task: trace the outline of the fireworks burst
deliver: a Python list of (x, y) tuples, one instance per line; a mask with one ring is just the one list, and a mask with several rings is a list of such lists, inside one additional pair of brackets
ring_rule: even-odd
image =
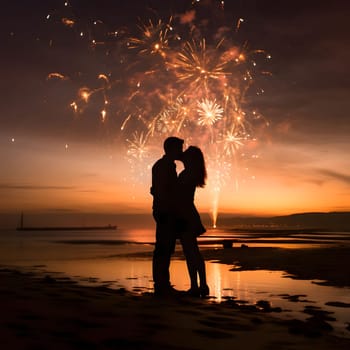
[[(113, 116), (118, 122), (120, 131), (125, 135), (128, 159), (134, 173), (143, 176), (161, 151), (162, 141), (169, 136), (178, 136), (185, 139), (186, 145), (196, 145), (202, 148), (205, 155), (208, 168), (208, 186), (213, 194), (213, 222), (215, 226), (221, 188), (228, 184), (237, 189), (239, 168), (249, 155), (246, 145), (253, 140), (256, 145), (255, 131), (267, 125), (264, 118), (255, 110), (250, 109), (252, 95), (256, 98), (263, 93), (263, 89), (253, 89), (256, 75), (265, 76), (269, 74), (264, 67), (266, 62), (272, 58), (262, 50), (250, 50), (245, 40), (240, 45), (239, 30), (245, 20), (241, 18), (235, 19), (237, 25), (234, 27), (220, 23), (216, 29), (210, 28), (211, 35), (201, 33), (204, 21), (196, 20), (196, 6), (201, 6), (200, 1), (192, 1), (191, 20), (181, 21), (181, 15), (171, 16), (169, 20), (149, 20), (138, 26), (139, 36), (128, 36), (125, 31), (114, 31), (116, 56), (115, 69), (98, 75), (98, 79), (102, 85), (96, 88), (81, 87), (78, 92), (78, 99), (70, 104), (75, 113), (82, 112), (85, 104), (90, 103), (93, 95), (101, 94), (103, 102), (99, 109), (101, 122), (105, 122)], [(67, 79), (65, 75), (58, 73), (51, 73), (48, 78)], [(76, 22), (70, 23), (66, 18), (62, 22), (67, 26), (76, 26)], [(104, 43), (100, 39), (92, 38), (92, 42)], [(108, 31), (105, 38), (110, 39), (112, 32)], [(224, 11), (223, 1), (219, 11)], [(110, 44), (106, 45), (111, 53)]]
[(197, 89), (202, 88), (207, 89), (210, 82), (210, 80), (215, 80), (225, 76), (224, 66), (228, 62), (218, 59), (219, 55), (217, 51), (208, 50), (206, 46), (206, 42), (203, 38), (198, 45), (195, 41), (191, 42), (186, 42), (182, 50), (177, 55), (175, 61), (171, 66), (175, 69), (175, 74), (182, 83), (189, 84), (193, 88)]
[(149, 171), (150, 166), (150, 150), (148, 144), (147, 145), (148, 137), (143, 132), (139, 133), (136, 131), (131, 135), (131, 139), (126, 140), (129, 146), (127, 152), (128, 157), (128, 161), (130, 165), (132, 173), (135, 175), (141, 176), (143, 177), (145, 173)]
[(166, 51), (168, 47), (168, 33), (171, 28), (171, 18), (168, 23), (164, 23), (160, 19), (155, 25), (150, 19), (148, 25), (140, 25), (139, 28), (141, 32), (141, 38), (135, 37), (130, 38), (128, 45), (130, 49), (136, 49), (140, 55), (148, 55), (159, 54), (163, 57), (167, 56), (166, 55)]
[(215, 123), (223, 117), (222, 114), (225, 110), (217, 104), (216, 105), (216, 100), (212, 101), (208, 100), (209, 99), (205, 99), (202, 101), (198, 102), (198, 108), (197, 110), (200, 116), (198, 119), (198, 125), (209, 127), (213, 126)]

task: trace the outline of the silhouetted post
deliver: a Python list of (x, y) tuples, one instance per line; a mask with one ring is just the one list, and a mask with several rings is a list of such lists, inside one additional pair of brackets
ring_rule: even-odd
[(233, 245), (233, 240), (223, 240), (223, 248), (226, 249), (231, 249)]

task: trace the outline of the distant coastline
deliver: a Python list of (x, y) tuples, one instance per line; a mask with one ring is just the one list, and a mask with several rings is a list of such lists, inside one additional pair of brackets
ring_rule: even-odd
[(309, 233), (313, 231), (318, 232), (350, 232), (350, 212), (332, 212), (326, 213), (313, 212), (309, 213), (298, 213), (289, 215), (269, 217), (247, 216), (232, 215), (228, 214), (219, 216), (218, 221), (219, 225), (235, 230), (245, 230), (257, 232), (276, 232), (280, 231), (285, 232), (291, 232), (298, 233), (298, 231), (304, 232), (307, 230)]

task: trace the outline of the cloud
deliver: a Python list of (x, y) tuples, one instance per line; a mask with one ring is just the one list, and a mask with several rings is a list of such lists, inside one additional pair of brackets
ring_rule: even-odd
[(73, 190), (77, 188), (74, 186), (47, 186), (39, 185), (19, 184), (0, 184), (0, 189), (17, 190)]
[(53, 208), (51, 209), (47, 209), (48, 212), (59, 213), (79, 213), (79, 210), (66, 208)]
[(83, 178), (95, 178), (99, 176), (98, 174), (94, 173), (85, 173), (80, 176)]
[(320, 169), (318, 172), (321, 174), (330, 178), (332, 178), (339, 181), (344, 182), (349, 185), (350, 185), (350, 175), (345, 174), (338, 172), (326, 169)]

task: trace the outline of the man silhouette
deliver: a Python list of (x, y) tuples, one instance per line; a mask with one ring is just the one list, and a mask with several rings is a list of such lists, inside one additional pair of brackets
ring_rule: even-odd
[(156, 295), (168, 295), (176, 291), (171, 287), (169, 270), (171, 255), (174, 251), (176, 242), (175, 215), (176, 207), (177, 185), (177, 176), (175, 160), (180, 160), (183, 152), (183, 146), (184, 140), (176, 137), (170, 137), (165, 140), (163, 145), (165, 154), (152, 166), (152, 182), (151, 193), (153, 196), (153, 214), (156, 224), (156, 239), (155, 248), (153, 254), (153, 272), (154, 290)]

